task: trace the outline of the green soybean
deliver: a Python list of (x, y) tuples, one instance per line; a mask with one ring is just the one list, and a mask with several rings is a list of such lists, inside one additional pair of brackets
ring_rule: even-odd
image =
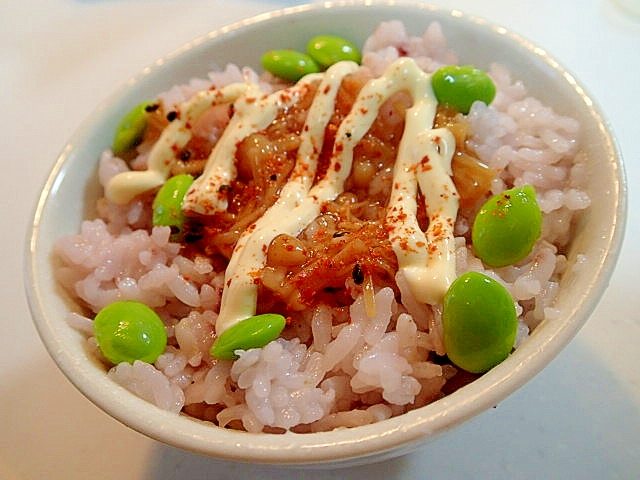
[(119, 301), (108, 305), (98, 312), (94, 320), (94, 331), (97, 343), (104, 357), (114, 364), (124, 362), (133, 363), (136, 359), (152, 364), (164, 351), (167, 344), (167, 336), (164, 324), (156, 312), (146, 305), (136, 301)]
[(280, 335), (286, 324), (287, 323), (283, 315), (267, 313), (247, 318), (234, 325), (222, 333), (215, 341), (210, 350), (211, 356), (217, 359), (224, 360), (232, 360), (238, 358), (234, 351), (239, 349), (244, 350), (263, 347)]
[(307, 53), (311, 57), (323, 68), (327, 68), (332, 65), (341, 61), (352, 61), (358, 63), (361, 61), (361, 54), (358, 48), (354, 44), (343, 38), (337, 36), (327, 35), (319, 35), (311, 39), (308, 43), (306, 49)]
[(490, 77), (483, 71), (472, 66), (467, 65), (465, 66), (444, 66), (434, 72), (431, 78), (432, 87), (435, 95), (439, 103), (443, 104), (447, 104), (455, 108), (463, 114), (467, 114), (475, 101), (481, 101), (488, 105), (492, 102), (495, 97), (496, 91), (495, 85)]
[(516, 338), (518, 321), (514, 303), (510, 294), (501, 284), (487, 276), (478, 272), (467, 272), (456, 279), (451, 285), (444, 298), (442, 317), (443, 339), (446, 353), (450, 360), (458, 367), (473, 373), (483, 373), (503, 361), (511, 352)]
[(262, 65), (265, 70), (277, 76), (289, 81), (296, 82), (305, 75), (312, 73), (316, 73), (320, 71), (320, 67), (316, 61), (308, 55), (297, 51), (286, 49), (281, 50), (271, 50), (265, 53), (261, 58)]
[(185, 195), (194, 180), (193, 176), (186, 174), (180, 174), (169, 178), (156, 194), (152, 205), (153, 211), (152, 221), (154, 226), (169, 226), (172, 232), (171, 237), (171, 241), (179, 241), (183, 237), (185, 217), (182, 208), (182, 203)]
[(112, 150), (113, 154), (118, 156), (123, 154), (135, 147), (141, 141), (147, 126), (147, 117), (146, 110), (152, 103), (148, 102), (144, 102), (135, 107), (127, 113), (116, 128), (112, 145)]
[(477, 256), (487, 265), (494, 267), (500, 267), (516, 263), (528, 256), (541, 233), (542, 215), (536, 200), (535, 188), (530, 185), (525, 185), (507, 190), (490, 198), (483, 206), (477, 214), (472, 227), (472, 243)]

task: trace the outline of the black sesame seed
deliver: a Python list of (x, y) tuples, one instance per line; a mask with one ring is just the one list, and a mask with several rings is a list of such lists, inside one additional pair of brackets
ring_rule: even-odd
[(352, 277), (356, 285), (360, 285), (364, 282), (365, 278), (364, 277), (364, 273), (359, 263), (355, 263), (352, 273)]
[(340, 288), (331, 286), (327, 286), (323, 288), (323, 290), (325, 293), (329, 293), (334, 294), (339, 292), (340, 290)]

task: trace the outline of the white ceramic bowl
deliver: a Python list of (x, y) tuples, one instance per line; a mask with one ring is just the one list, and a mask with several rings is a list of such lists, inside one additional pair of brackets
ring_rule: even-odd
[[(27, 290), (35, 324), (51, 356), (76, 387), (98, 406), (124, 424), (155, 439), (184, 449), (226, 459), (279, 464), (328, 464), (332, 466), (379, 460), (405, 453), (500, 402), (545, 367), (574, 336), (588, 318), (606, 288), (619, 251), (624, 228), (626, 192), (619, 150), (600, 110), (576, 80), (547, 53), (516, 34), (480, 19), (422, 4), (348, 3), (302, 6), (266, 14), (224, 28), (187, 44), (151, 65), (96, 110), (64, 148), (50, 174), (36, 208), (27, 249)], [(84, 337), (66, 324), (65, 315), (72, 306), (54, 283), (51, 259), (52, 245), (59, 236), (76, 232), (97, 194), (96, 167), (100, 152), (109, 146), (113, 129), (131, 105), (195, 76), (201, 76), (214, 64), (223, 67), (227, 62), (258, 67), (259, 52), (285, 45), (301, 49), (313, 34), (346, 32), (354, 41), (362, 41), (380, 21), (400, 18), (412, 34), (420, 34), (432, 19), (440, 21), (451, 48), (461, 54), (461, 62), (483, 67), (496, 60), (509, 68), (515, 78), (525, 79), (530, 93), (562, 113), (578, 119), (583, 126), (589, 173), (588, 191), (594, 201), (579, 225), (568, 259), (574, 263), (576, 251), (587, 255), (589, 275), (574, 275), (569, 268), (555, 306), (561, 311), (561, 320), (543, 322), (514, 354), (482, 377), (445, 398), (415, 411), (372, 425), (324, 433), (271, 435), (247, 433), (223, 429), (184, 416), (164, 412), (133, 395), (106, 378), (106, 368), (86, 352)]]

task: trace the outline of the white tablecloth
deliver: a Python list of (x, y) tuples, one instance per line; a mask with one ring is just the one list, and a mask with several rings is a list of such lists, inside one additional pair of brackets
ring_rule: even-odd
[(301, 2), (269, 0), (21, 0), (0, 0), (0, 160), (8, 170), (0, 176), (2, 241), (4, 265), (0, 293), (0, 477), (4, 479), (86, 479), (255, 478), (362, 479), (483, 478), (589, 478), (640, 478), (640, 290), (635, 282), (640, 271), (640, 188), (640, 129), (638, 119), (640, 104), (640, 20), (621, 12), (610, 0), (502, 0), (431, 2), (481, 16), (515, 30), (547, 50), (579, 78), (604, 109), (616, 133), (625, 158), (629, 187), (629, 218), (625, 247), (610, 286), (593, 316), (569, 347), (530, 383), (493, 409), (410, 455), (376, 465), (335, 471), (299, 470), (235, 464), (203, 457), (160, 444), (124, 427), (87, 401), (60, 373), (45, 350), (33, 326), (23, 291), (23, 250), (29, 217), (45, 176), (66, 140), (90, 112), (130, 77), (155, 60), (189, 40), (233, 21)]

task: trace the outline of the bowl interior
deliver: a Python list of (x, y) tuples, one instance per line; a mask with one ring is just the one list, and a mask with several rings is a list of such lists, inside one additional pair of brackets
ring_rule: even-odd
[[(121, 422), (158, 440), (196, 452), (234, 460), (286, 464), (351, 464), (400, 454), (496, 404), (540, 371), (569, 341), (588, 318), (607, 285), (620, 249), (625, 217), (625, 186), (619, 150), (599, 109), (573, 77), (545, 52), (513, 33), (480, 19), (420, 4), (366, 3), (303, 6), (262, 15), (217, 31), (196, 40), (155, 62), (126, 84), (94, 112), (64, 148), (50, 174), (36, 208), (27, 248), (27, 291), (37, 329), (56, 363), (84, 395)], [(100, 152), (110, 146), (113, 129), (130, 106), (178, 84), (230, 63), (258, 68), (260, 52), (273, 48), (289, 47), (303, 49), (307, 39), (316, 34), (336, 33), (360, 45), (380, 21), (402, 19), (411, 35), (420, 35), (431, 21), (440, 22), (451, 49), (459, 53), (461, 62), (486, 68), (491, 62), (501, 63), (512, 72), (513, 77), (524, 80), (531, 95), (582, 122), (589, 169), (588, 191), (593, 201), (578, 227), (568, 258), (573, 264), (580, 253), (587, 260), (580, 275), (568, 268), (556, 306), (561, 312), (561, 320), (543, 322), (514, 355), (473, 383), (432, 404), (378, 424), (318, 434), (258, 435), (221, 429), (190, 418), (165, 412), (134, 396), (106, 378), (105, 368), (84, 349), (84, 337), (66, 324), (65, 314), (76, 307), (57, 287), (52, 272), (51, 251), (56, 238), (76, 232), (98, 194), (96, 167)]]

